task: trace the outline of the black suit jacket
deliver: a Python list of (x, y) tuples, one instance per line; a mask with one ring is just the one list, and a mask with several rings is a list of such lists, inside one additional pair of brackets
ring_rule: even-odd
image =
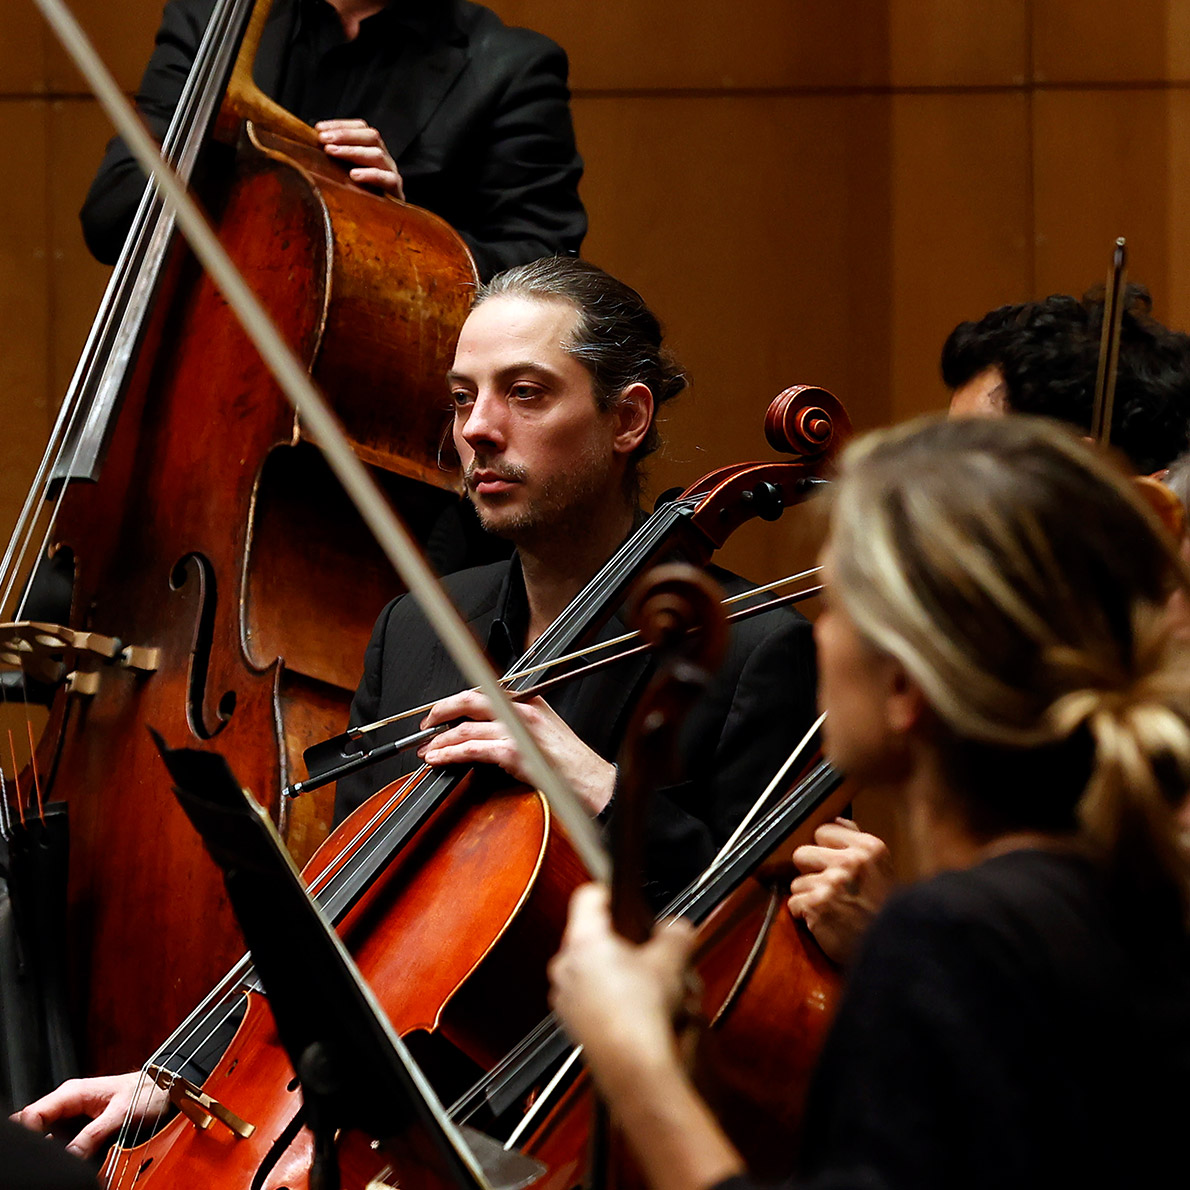
[[(481, 276), (546, 255), (579, 252), (587, 220), (576, 189), (582, 172), (570, 115), (566, 55), (553, 41), (533, 31), (505, 26), (493, 12), (467, 0), (391, 0), (398, 8), (378, 52), (384, 82), (358, 109), (318, 114), (364, 118), (377, 127), (402, 174), (408, 201), (441, 215), (464, 236), (475, 257)], [(138, 95), (137, 104), (157, 137), (164, 138), (215, 0), (169, 0)], [(145, 181), (121, 139), (110, 142), (81, 212), (85, 240), (96, 258), (113, 264), (130, 226)], [(300, 0), (277, 0), (263, 34), (255, 66), (256, 81), (267, 94), (278, 96)], [(290, 78), (284, 84), (287, 95), (302, 80)]]
[[(815, 668), (811, 626), (799, 614), (782, 608), (733, 626), (725, 662), (683, 729), (680, 746), (686, 772), (679, 783), (654, 793), (650, 802), (646, 843), (647, 891), (657, 909), (702, 871), (812, 722), (815, 714)], [(457, 691), (462, 685), (458, 671), (411, 598), (401, 597), (389, 604), (379, 618), (366, 653), (364, 674), (352, 706), (351, 723), (366, 723)], [(548, 694), (545, 698), (587, 744), (606, 759), (614, 761), (635, 703), (653, 671), (652, 658), (638, 655)], [(501, 653), (504, 618), (519, 589), (519, 566), (514, 559), (449, 575), (443, 584), (488, 654)], [(419, 766), (416, 753), (409, 752), (338, 782), (335, 814), (340, 819), (380, 788)], [(373, 742), (395, 739), (417, 730), (414, 719), (374, 733)], [(750, 585), (726, 571), (711, 567), (711, 574), (732, 594)], [(598, 636), (607, 639), (627, 631), (619, 617), (613, 617)], [(492, 656), (497, 669), (504, 670), (509, 657)]]

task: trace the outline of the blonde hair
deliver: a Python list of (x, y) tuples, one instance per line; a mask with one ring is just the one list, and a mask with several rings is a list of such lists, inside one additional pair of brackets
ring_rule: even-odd
[(918, 422), (864, 437), (846, 452), (832, 512), (833, 593), (871, 644), (898, 659), (922, 690), (937, 718), (940, 753), (964, 799), (973, 827), (987, 834), (1023, 829), (1076, 830), (1137, 893), (1172, 893), (1184, 913), (1186, 900), (1184, 857), (1177, 844), (1176, 812), (1190, 789), (1190, 657), (1170, 631), (1165, 605), (1174, 588), (1190, 581), (1174, 544), (1116, 466), (1054, 423), (1017, 415), (1009, 418)]

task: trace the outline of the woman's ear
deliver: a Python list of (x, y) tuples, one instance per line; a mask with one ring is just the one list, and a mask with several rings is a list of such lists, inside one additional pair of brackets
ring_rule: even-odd
[(636, 450), (647, 434), (652, 423), (654, 410), (653, 394), (645, 383), (637, 382), (626, 387), (621, 393), (612, 411), (616, 419), (616, 430), (613, 447), (617, 453), (629, 455)]
[(888, 657), (886, 679), (886, 723), (890, 730), (900, 736), (908, 735), (921, 724), (928, 710), (928, 704), (921, 689), (897, 658)]

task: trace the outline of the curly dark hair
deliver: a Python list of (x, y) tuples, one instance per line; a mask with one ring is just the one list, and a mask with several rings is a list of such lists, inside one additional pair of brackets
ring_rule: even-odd
[[(1054, 418), (1085, 430), (1090, 429), (1104, 307), (1102, 284), (1079, 298), (1057, 294), (1040, 301), (998, 307), (979, 320), (960, 323), (946, 340), (941, 356), (942, 379), (953, 390), (994, 365), (1000, 369), (1004, 380), (1007, 404), (1012, 410)], [(1190, 445), (1190, 336), (1166, 327), (1151, 316), (1152, 298), (1144, 285), (1128, 284), (1125, 294), (1116, 392), (1110, 441), (1127, 455), (1139, 472), (1150, 473), (1164, 468)]]

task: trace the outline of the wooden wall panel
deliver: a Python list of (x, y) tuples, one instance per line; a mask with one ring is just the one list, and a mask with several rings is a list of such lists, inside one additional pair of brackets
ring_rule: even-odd
[(946, 336), (963, 318), (978, 317), (998, 304), (1030, 297), (1031, 252), (1026, 231), (1030, 207), (1028, 140), (1029, 110), (1027, 98), (1022, 92), (948, 94), (910, 93), (893, 98), (892, 185), (894, 207), (891, 222), (893, 278), (886, 296), (892, 315), (892, 351), (888, 369), (892, 393), (890, 421), (944, 408), (949, 397), (939, 377), (939, 353)]
[(1033, 49), (1034, 77), (1037, 82), (1130, 82), (1178, 77), (1185, 79), (1190, 45), (1181, 39), (1188, 32), (1185, 0), (1129, 0), (1125, 5), (1116, 0), (1033, 0)]
[(958, 5), (952, 0), (890, 0), (882, 5), (860, 0), (825, 5), (819, 0), (752, 0), (746, 5), (728, 6), (713, 0), (693, 0), (678, 7), (669, 0), (610, 0), (599, 7), (597, 20), (586, 6), (540, 0), (496, 0), (491, 6), (509, 23), (537, 29), (555, 38), (571, 55), (573, 85), (578, 89), (779, 88), (1022, 84), (1027, 72), (1027, 0), (987, 0)]
[(55, 100), (49, 105), (47, 127), (50, 158), (55, 164), (52, 183), (48, 188), (49, 281), (53, 310), (50, 332), (49, 374), (51, 406), (64, 395), (111, 270), (92, 259), (83, 243), (77, 214), (112, 129), (96, 103), (79, 100)]
[(898, 87), (957, 87), (1022, 85), (1028, 76), (1028, 0), (982, 0), (955, 4), (953, 0), (892, 0), (887, 6), (889, 13), (888, 83)]
[[(887, 104), (871, 97), (722, 97), (716, 98), (580, 99), (575, 108), (580, 138), (588, 157), (587, 203), (598, 214), (585, 251), (590, 258), (638, 287), (666, 323), (672, 348), (694, 378), (694, 385), (666, 417), (666, 448), (652, 468), (652, 491), (684, 484), (718, 465), (768, 454), (762, 431), (764, 410), (777, 392), (792, 383), (818, 383), (834, 389), (859, 421), (870, 426), (887, 420), (888, 234)], [(743, 568), (758, 575), (773, 558), (768, 547)]]
[(1156, 311), (1162, 319), (1181, 329), (1190, 330), (1190, 222), (1186, 214), (1190, 211), (1190, 90), (1178, 89), (1168, 92), (1167, 122), (1167, 204), (1169, 216), (1166, 222), (1167, 233), (1164, 247), (1165, 285), (1156, 295)]
[[(1034, 100), (1035, 121), (1034, 164), (1036, 198), (1037, 293), (1080, 292), (1105, 277), (1115, 236), (1125, 234), (1129, 243), (1131, 276), (1148, 284), (1161, 303), (1169, 299), (1167, 260), (1169, 237), (1175, 231), (1168, 199), (1169, 175), (1168, 95), (1164, 90), (1065, 90), (1038, 92)], [(1175, 222), (1179, 232), (1185, 223), (1180, 211)]]
[[(865, 99), (721, 97), (713, 100), (582, 99), (576, 106), (579, 131), (589, 157), (587, 201), (600, 215), (586, 247), (587, 256), (639, 287), (666, 321), (674, 349), (695, 377), (696, 391), (680, 418), (682, 447), (670, 450), (663, 484), (687, 478), (700, 453), (711, 466), (759, 449), (762, 414), (770, 398), (789, 383), (812, 380), (878, 403), (865, 414), (869, 423), (884, 419), (883, 396), (874, 396), (882, 371), (869, 356), (847, 350), (856, 322), (872, 312), (861, 303), (872, 286), (845, 284), (838, 262), (851, 254), (857, 263), (879, 270), (887, 211), (884, 169), (855, 174), (855, 161), (869, 161), (882, 106)], [(714, 443), (713, 449), (697, 451), (695, 443)]]
[[(153, 38), (160, 20), (164, 0), (78, 0), (72, 0), (72, 11), (122, 88), (131, 93), (138, 83), (153, 45)], [(64, 51), (52, 36), (47, 49), (47, 89), (56, 94), (90, 94)]]
[(29, 96), (40, 93), (46, 89), (46, 35), (41, 18), (31, 3), (12, 5), (12, 11), (5, 10), (4, 36), (0, 39), (0, 95)]
[(595, 9), (579, 3), (558, 4), (555, 0), (492, 0), (491, 6), (507, 23), (538, 29), (561, 43), (570, 55), (572, 84), (577, 90), (702, 90), (884, 85), (888, 79), (887, 15), (884, 7), (865, 0), (844, 0), (826, 5), (817, 0), (750, 0), (745, 4), (727, 5), (718, 0), (689, 0), (679, 5), (670, 0), (606, 0)]
[(42, 453), (48, 427), (48, 331), (51, 315), (47, 262), (49, 243), (47, 220), (47, 104), (42, 100), (0, 101), (0, 177), (19, 180), (19, 184), (0, 187), (0, 399), (3, 409), (4, 433), (0, 437), (0, 538), (7, 541), (9, 525), (22, 501)]

